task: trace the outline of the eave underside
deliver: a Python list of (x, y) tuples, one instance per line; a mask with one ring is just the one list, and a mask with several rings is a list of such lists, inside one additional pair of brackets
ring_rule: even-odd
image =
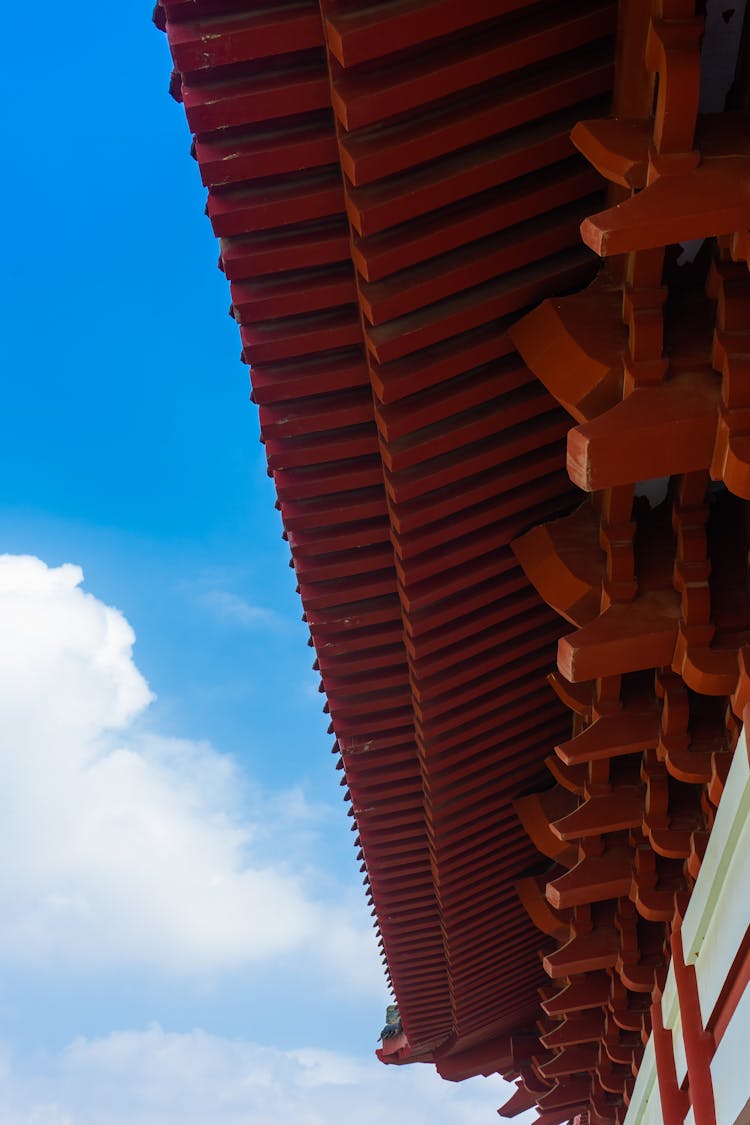
[[(552, 784), (544, 760), (571, 735), (571, 712), (547, 686), (559, 637), (579, 622), (561, 606), (555, 549), (511, 550), (525, 533), (571, 513), (581, 499), (565, 468), (570, 400), (564, 374), (537, 370), (533, 327), (516, 350), (507, 332), (540, 302), (580, 290), (593, 280), (599, 261), (580, 243), (579, 226), (606, 207), (602, 161), (578, 155), (568, 133), (581, 120), (604, 119), (611, 108), (618, 9), (614, 0), (568, 2), (407, 0), (375, 4), (304, 0), (264, 5), (238, 0), (163, 0), (156, 11), (168, 34), (176, 69), (172, 87), (184, 104), (238, 323), (267, 454), (330, 715), (369, 895), (408, 1044), (406, 1058), (433, 1058), (448, 1077), (518, 1069), (539, 1033), (540, 952), (552, 954), (568, 920), (555, 917), (540, 938), (540, 907), (521, 906), (518, 884), (563, 863), (524, 831), (535, 819), (519, 797)], [(622, 3), (620, 48), (639, 64), (621, 68), (615, 103), (634, 118), (651, 113), (652, 85), (643, 58), (651, 4)], [(612, 524), (628, 500), (616, 492), (591, 517)], [(577, 593), (599, 602), (602, 576), (574, 581)], [(575, 419), (610, 405), (611, 379)], [(624, 482), (607, 481), (606, 436), (600, 461), (602, 497)], [(607, 282), (621, 303), (621, 265)], [(539, 569), (549, 556), (554, 594)], [(612, 675), (598, 691), (612, 700)], [(602, 563), (595, 538), (593, 570)]]

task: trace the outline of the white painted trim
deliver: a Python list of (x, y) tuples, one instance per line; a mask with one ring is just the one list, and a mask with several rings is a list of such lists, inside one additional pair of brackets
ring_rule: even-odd
[(635, 1083), (627, 1115), (627, 1125), (649, 1125), (660, 1122), (661, 1112), (653, 1037), (650, 1037), (644, 1051), (643, 1057)]
[[(709, 1021), (742, 942), (750, 926), (750, 763), (745, 730), (739, 739), (705, 855), (682, 926), (682, 939), (686, 962), (695, 966), (704, 1025)], [(750, 1125), (750, 1070), (746, 1062), (750, 1040), (750, 988), (743, 995), (731, 1019), (711, 1065), (717, 1112), (717, 1125)], [(626, 1118), (626, 1125), (661, 1125), (662, 1118), (652, 1037), (646, 1048)], [(682, 1086), (687, 1073), (679, 1000), (674, 971), (670, 966), (662, 998), (663, 1025), (672, 1032), (677, 1083)], [(684, 1125), (694, 1125), (692, 1108), (687, 1114)]]
[(682, 928), (686, 962), (695, 964), (703, 1023), (709, 1023), (737, 953), (750, 925), (750, 766), (744, 729), (736, 749), (699, 876), (690, 901)]
[(744, 1119), (750, 1099), (750, 1083), (748, 1079), (748, 1044), (750, 1040), (750, 990), (745, 990), (711, 1063), (711, 1069), (715, 1100), (717, 1125), (734, 1125)]
[(728, 868), (723, 893), (719, 896), (695, 964), (703, 1025), (709, 1024), (720, 995), (750, 924), (750, 819), (740, 834), (733, 840), (734, 854)]
[(693, 890), (682, 928), (683, 947), (686, 963), (693, 963), (697, 961), (719, 899), (723, 890), (742, 830), (750, 815), (750, 766), (744, 728), (739, 739), (696, 885)]
[(662, 996), (662, 1018), (664, 1027), (672, 1032), (673, 1048), (677, 1082), (681, 1086), (687, 1074), (687, 1060), (685, 1055), (682, 1034), (681, 1015), (675, 975), (673, 965), (670, 964), (666, 981)]

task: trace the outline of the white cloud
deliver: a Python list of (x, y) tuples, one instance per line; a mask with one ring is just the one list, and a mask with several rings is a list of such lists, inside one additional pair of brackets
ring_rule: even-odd
[[(153, 696), (133, 660), (134, 633), (122, 614), (81, 589), (82, 570), (69, 565), (53, 569), (31, 557), (0, 556), (0, 849), (0, 900), (3, 905), (0, 957), (5, 964), (93, 967), (147, 965), (169, 973), (215, 973), (273, 958), (296, 957), (327, 963), (332, 977), (342, 977), (371, 994), (385, 995), (370, 931), (354, 922), (340, 889), (324, 891), (314, 867), (291, 853), (278, 794), (251, 793), (232, 761), (206, 745), (150, 733), (143, 716)], [(293, 816), (304, 816), (304, 797), (291, 790)]]
[(282, 621), (274, 611), (263, 607), (253, 605), (234, 593), (222, 590), (208, 590), (197, 595), (196, 600), (199, 605), (208, 610), (219, 619), (240, 625), (247, 628), (278, 627)]
[(207, 1125), (349, 1125), (352, 1120), (365, 1125), (486, 1125), (510, 1092), (498, 1076), (455, 1085), (441, 1081), (432, 1066), (386, 1067), (376, 1062), (311, 1048), (285, 1052), (246, 1041), (225, 1039), (198, 1031), (186, 1034), (167, 1033), (156, 1025), (145, 1031), (121, 1031), (97, 1040), (77, 1039), (58, 1055), (37, 1062), (33, 1069), (15, 1070), (10, 1060), (0, 1081), (0, 1125)]

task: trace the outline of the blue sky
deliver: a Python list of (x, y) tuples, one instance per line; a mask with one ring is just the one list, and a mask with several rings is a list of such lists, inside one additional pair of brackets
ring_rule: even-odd
[(372, 1056), (387, 997), (381, 978), (317, 683), (263, 455), (217, 253), (182, 111), (168, 96), (169, 54), (145, 3), (75, 7), (45, 1), (5, 12), (4, 131), (3, 409), (0, 413), (0, 573), (0, 609), (8, 623), (0, 661), (0, 880), (5, 936), (0, 935), (0, 1125), (169, 1125), (348, 1122), (356, 1100), (360, 1120), (466, 1125), (492, 1120), (504, 1093), (498, 1080), (444, 1086), (428, 1068), (385, 1069)]

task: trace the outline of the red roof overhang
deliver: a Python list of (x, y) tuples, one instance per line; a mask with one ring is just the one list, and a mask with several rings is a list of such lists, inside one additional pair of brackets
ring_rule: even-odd
[[(750, 616), (747, 571), (750, 428), (745, 391), (750, 308), (748, 31), (722, 64), (735, 112), (698, 104), (718, 89), (709, 32), (708, 82), (701, 82), (702, 6), (690, 0), (460, 3), (456, 0), (294, 0), (273, 6), (228, 0), (162, 0), (161, 7), (204, 181), (260, 410), (263, 435), (325, 690), (369, 891), (403, 1025), (377, 1052), (387, 1062), (433, 1061), (449, 1080), (497, 1071), (522, 1075), (504, 1116), (538, 1105), (538, 1125), (622, 1123), (671, 957), (682, 974), (680, 921), (703, 856), (750, 691)], [(689, 1097), (711, 1101), (711, 1035), (696, 1018)], [(663, 1059), (658, 1080), (663, 1103), (684, 1116), (689, 1098)], [(545, 682), (560, 624), (528, 581), (576, 629), (560, 640), (553, 694)], [(634, 497), (636, 481), (672, 477), (661, 503)], [(667, 243), (707, 239), (691, 266)], [(591, 498), (576, 511), (560, 444), (568, 431), (567, 473)], [(612, 263), (597, 275), (577, 236)], [(612, 185), (603, 211), (596, 168)], [(611, 116), (607, 116), (615, 55), (618, 67)], [(732, 9), (708, 17), (731, 23)]]
[(541, 861), (512, 807), (515, 797), (540, 783), (545, 755), (569, 733), (569, 714), (545, 686), (562, 623), (530, 587), (508, 544), (528, 527), (569, 510), (576, 499), (563, 465), (567, 417), (522, 363), (507, 334), (508, 325), (541, 299), (583, 286), (597, 265), (579, 241), (578, 224), (596, 207), (601, 178), (575, 153), (567, 134), (577, 119), (607, 112), (612, 80), (616, 0), (579, 0), (563, 5), (514, 0), (483, 2), (320, 3), (302, 0), (264, 5), (233, 0), (162, 0), (156, 14), (167, 31), (176, 69), (172, 87), (184, 104), (240, 331), (267, 453), (341, 757), (367, 884), (412, 1057), (440, 1059), (441, 1070), (458, 1077), (507, 1065), (507, 1034), (533, 1022), (544, 974), (538, 957), (539, 934), (517, 898), (516, 881)]
[(537, 522), (569, 510), (575, 499), (564, 466), (565, 415), (519, 360), (505, 329), (520, 313), (546, 296), (579, 287), (591, 277), (596, 263), (579, 244), (579, 222), (591, 211), (601, 180), (575, 153), (567, 135), (575, 120), (607, 109), (612, 77), (615, 0), (577, 0), (571, 4), (408, 2), (371, 5), (325, 2), (303, 0), (264, 5), (228, 0), (163, 0), (156, 12), (167, 30), (177, 73), (172, 85), (184, 103), (240, 330), (267, 453), (340, 753), (365, 876), (412, 1057), (457, 1058), (456, 1076), (497, 1069), (507, 1056), (507, 1033), (533, 1021), (542, 980), (537, 931), (519, 902), (514, 884), (540, 860), (514, 812), (513, 798), (538, 784), (548, 749), (569, 733), (569, 714), (545, 686), (561, 624), (528, 583), (509, 548), (509, 541)]

